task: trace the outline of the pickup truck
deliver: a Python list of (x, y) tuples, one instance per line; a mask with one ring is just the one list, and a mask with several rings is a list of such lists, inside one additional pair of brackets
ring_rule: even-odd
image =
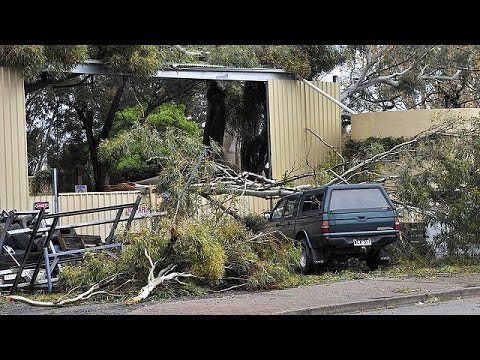
[(347, 184), (327, 186), (296, 193), (283, 198), (278, 202), (271, 212), (264, 213), (264, 217), (268, 220), (266, 228), (270, 228), (280, 231), (287, 237), (298, 240), (303, 248), (300, 263), (300, 269), (305, 274), (316, 273), (330, 259), (345, 261), (353, 257), (365, 260), (369, 269), (374, 270), (383, 264), (387, 264), (390, 259), (386, 249), (387, 245), (396, 241), (399, 237), (400, 225), (395, 208), (389, 196), (381, 184)]

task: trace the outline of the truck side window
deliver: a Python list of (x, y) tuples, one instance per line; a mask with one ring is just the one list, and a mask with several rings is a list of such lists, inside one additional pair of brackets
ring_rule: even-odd
[(314, 211), (317, 210), (321, 209), (321, 206), (323, 197), (323, 193), (318, 193), (320, 194), (308, 195), (306, 196), (303, 203), (302, 212)]
[(298, 198), (293, 198), (287, 199), (285, 204), (283, 216), (284, 217), (296, 216), (298, 210), (299, 198), (297, 197)]
[(272, 220), (279, 219), (282, 217), (284, 207), (286, 200), (281, 200), (283, 201), (279, 202), (275, 208), (272, 213)]

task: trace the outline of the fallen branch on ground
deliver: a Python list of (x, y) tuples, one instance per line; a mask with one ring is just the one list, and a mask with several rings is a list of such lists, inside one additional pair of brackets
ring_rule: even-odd
[(46, 307), (61, 307), (89, 299), (96, 295), (109, 295), (109, 291), (96, 291), (114, 282), (119, 274), (115, 274), (105, 279), (100, 281), (92, 286), (85, 292), (78, 295), (76, 297), (62, 300), (58, 300), (51, 302), (45, 302), (32, 300), (22, 296), (10, 295), (5, 297), (7, 301), (16, 301), (28, 304), (33, 306)]
[(164, 282), (170, 280), (179, 280), (176, 278), (183, 277), (194, 277), (196, 276), (188, 273), (184, 273), (172, 272), (177, 265), (172, 264), (161, 270), (155, 278), (154, 274), (155, 268), (158, 262), (153, 263), (153, 262), (147, 250), (145, 248), (145, 255), (149, 261), (151, 266), (150, 271), (148, 276), (148, 280), (147, 284), (140, 290), (138, 295), (130, 299), (125, 302), (129, 305), (136, 304), (141, 302), (148, 297), (153, 290)]
[(219, 293), (228, 291), (245, 286), (248, 284), (244, 283), (243, 284), (235, 285), (229, 287), (221, 290), (215, 290), (211, 292), (215, 293)]

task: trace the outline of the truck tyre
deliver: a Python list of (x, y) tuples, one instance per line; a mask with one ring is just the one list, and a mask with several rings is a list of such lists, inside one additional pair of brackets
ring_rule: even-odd
[(303, 274), (307, 275), (313, 273), (315, 269), (315, 265), (313, 261), (312, 250), (309, 246), (305, 238), (300, 239), (300, 240), (302, 251), (300, 261), (300, 269)]

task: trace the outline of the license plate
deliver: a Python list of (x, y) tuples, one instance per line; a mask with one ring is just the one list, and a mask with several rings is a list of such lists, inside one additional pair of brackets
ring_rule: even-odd
[(370, 246), (371, 244), (371, 239), (364, 239), (360, 240), (354, 239), (353, 242), (354, 246)]
[[(13, 274), (7, 274), (3, 276), (4, 281), (8, 281), (13, 280), (15, 279), (17, 275), (16, 273), (11, 273)], [(33, 272), (33, 270), (27, 269), (22, 271), (22, 277), (31, 276)]]

